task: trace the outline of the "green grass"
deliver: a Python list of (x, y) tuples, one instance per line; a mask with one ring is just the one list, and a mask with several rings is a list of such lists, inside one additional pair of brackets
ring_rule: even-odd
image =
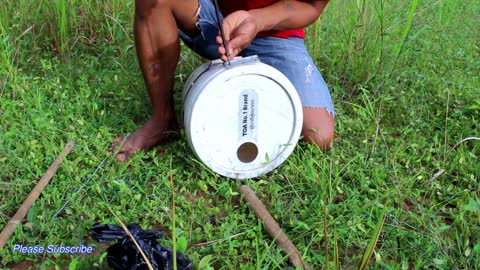
[[(269, 174), (247, 182), (268, 207), (270, 212), (314, 269), (358, 269), (365, 254), (372, 251), (370, 243), (380, 236), (367, 268), (374, 269), (480, 269), (480, 141), (468, 140), (453, 148), (456, 143), (467, 137), (480, 137), (480, 3), (474, 0), (462, 1), (435, 0), (409, 1), (360, 0), (356, 1), (332, 1), (320, 20), (308, 30), (307, 43), (331, 90), (337, 113), (337, 134), (332, 151), (324, 154), (314, 147), (301, 143), (284, 165)], [(78, 0), (8, 1), (0, 9), (0, 228), (5, 225), (69, 139), (78, 143), (9, 241), (9, 248), (0, 250), (1, 268), (62, 269), (105, 269), (105, 246), (94, 242), (88, 235), (92, 223), (118, 223), (105, 206), (112, 209), (126, 224), (139, 223), (143, 228), (160, 229), (165, 235), (162, 244), (172, 248), (176, 235), (176, 248), (184, 251), (202, 269), (293, 269), (238, 193), (239, 183), (216, 175), (196, 160), (184, 138), (169, 145), (163, 158), (152, 152), (136, 154), (127, 164), (116, 163), (110, 156), (82, 192), (76, 193), (105, 157), (112, 139), (138, 128), (150, 115), (150, 107), (133, 48), (131, 22), (133, 14), (133, 1), (86, 1)], [(97, 247), (96, 255), (82, 256), (24, 255), (11, 253), (11, 244), (30, 245), (76, 245), (83, 243)], [(176, 89), (178, 112), (180, 92), (189, 73), (203, 61), (185, 49), (178, 67)], [(51, 217), (68, 199), (69, 204), (56, 220)], [(172, 193), (175, 201), (175, 227), (172, 217)], [(378, 236), (379, 224), (384, 212), (386, 220)], [(170, 179), (170, 156), (173, 170), (173, 191)]]

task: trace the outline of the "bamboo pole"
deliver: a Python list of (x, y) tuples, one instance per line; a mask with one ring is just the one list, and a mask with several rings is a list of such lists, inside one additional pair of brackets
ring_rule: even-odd
[(14, 228), (19, 224), (20, 224), (27, 214), (33, 203), (39, 196), (45, 187), (49, 182), (62, 162), (64, 158), (68, 155), (75, 144), (73, 141), (69, 141), (66, 145), (61, 153), (57, 157), (33, 189), (20, 207), (4, 228), (0, 235), (0, 248), (4, 248), (7, 242), (10, 235), (14, 232)]

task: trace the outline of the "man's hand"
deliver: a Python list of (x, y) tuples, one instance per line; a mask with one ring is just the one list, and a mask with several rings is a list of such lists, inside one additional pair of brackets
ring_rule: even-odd
[(232, 13), (225, 17), (222, 24), (224, 29), (225, 37), (229, 53), (229, 59), (227, 59), (226, 52), (226, 48), (224, 48), (220, 32), (217, 36), (216, 40), (219, 45), (218, 51), (223, 61), (231, 60), (236, 56), (244, 49), (248, 46), (255, 37), (259, 31), (258, 25), (254, 17), (247, 11), (240, 10)]

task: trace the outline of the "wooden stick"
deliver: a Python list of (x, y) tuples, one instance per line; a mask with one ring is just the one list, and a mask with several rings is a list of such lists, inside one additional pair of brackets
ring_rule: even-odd
[(248, 185), (242, 185), (239, 190), (244, 196), (245, 200), (249, 203), (250, 208), (254, 211), (256, 215), (263, 223), (269, 235), (274, 238), (277, 244), (281, 247), (284, 252), (288, 257), (289, 261), (293, 266), (297, 267), (301, 267), (301, 269), (308, 270), (311, 268), (303, 261), (299, 252), (295, 246), (288, 237), (282, 230), (277, 223), (270, 214), (263, 203), (259, 199), (251, 189)]
[(45, 187), (49, 182), (62, 162), (64, 158), (69, 154), (75, 143), (73, 141), (69, 141), (61, 153), (57, 157), (46, 172), (42, 177), (37, 184), (32, 190), (21, 206), (7, 224), (3, 230), (0, 235), (0, 248), (4, 248), (7, 242), (9, 237), (13, 232), (15, 227), (22, 222), (33, 203), (39, 196)]

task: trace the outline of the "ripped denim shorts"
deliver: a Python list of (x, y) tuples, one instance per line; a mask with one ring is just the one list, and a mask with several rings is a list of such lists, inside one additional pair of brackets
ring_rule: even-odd
[[(256, 37), (249, 46), (239, 54), (244, 57), (257, 54), (261, 61), (274, 67), (283, 73), (292, 83), (295, 87), (300, 97), (303, 107), (324, 108), (329, 112), (334, 113), (333, 103), (327, 85), (318, 69), (309, 54), (302, 38), (292, 37), (287, 39), (274, 37)], [(218, 32), (217, 22), (214, 5), (212, 0), (199, 0), (198, 20), (197, 26), (202, 32), (196, 36), (191, 37), (180, 31), (180, 36), (186, 45), (203, 57), (211, 60), (220, 58), (216, 41), (216, 36)]]

